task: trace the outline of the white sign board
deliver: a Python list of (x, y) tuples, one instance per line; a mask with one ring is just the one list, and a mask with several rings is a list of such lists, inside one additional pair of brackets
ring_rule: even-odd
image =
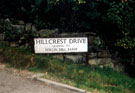
[(34, 45), (35, 53), (67, 53), (82, 52), (88, 52), (88, 41), (87, 37), (77, 37), (73, 38), (35, 38), (34, 41)]

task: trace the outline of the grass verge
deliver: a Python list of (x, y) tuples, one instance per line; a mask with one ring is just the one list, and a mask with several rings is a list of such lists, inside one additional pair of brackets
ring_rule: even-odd
[(96, 93), (135, 93), (135, 79), (133, 79), (121, 73), (116, 72), (109, 68), (89, 67), (91, 66), (86, 67), (82, 65), (84, 64), (73, 64), (70, 62), (64, 62), (50, 56), (44, 55), (39, 55), (31, 54), (33, 53), (28, 50), (23, 48), (12, 48), (8, 47), (8, 43), (2, 42), (0, 44), (0, 60), (1, 62), (5, 62), (9, 64), (14, 67), (27, 69), (36, 72), (41, 72), (46, 74), (42, 77), (48, 79), (50, 79), (56, 81), (74, 86), (80, 88), (84, 89), (88, 91), (92, 91)]

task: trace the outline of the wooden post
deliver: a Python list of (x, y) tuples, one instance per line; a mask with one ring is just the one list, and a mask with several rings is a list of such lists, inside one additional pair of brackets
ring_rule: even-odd
[(89, 63), (87, 62), (89, 61), (88, 52), (86, 52), (86, 61), (85, 59), (86, 63), (85, 61), (85, 66), (88, 66)]

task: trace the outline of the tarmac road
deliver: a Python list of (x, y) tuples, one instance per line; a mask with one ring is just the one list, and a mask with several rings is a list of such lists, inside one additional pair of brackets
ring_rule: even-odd
[(69, 90), (64, 89), (60, 89), (54, 86), (47, 85), (37, 81), (33, 81), (29, 79), (27, 79), (23, 77), (18, 76), (8, 72), (9, 71), (1, 70), (0, 71), (0, 93), (74, 93)]

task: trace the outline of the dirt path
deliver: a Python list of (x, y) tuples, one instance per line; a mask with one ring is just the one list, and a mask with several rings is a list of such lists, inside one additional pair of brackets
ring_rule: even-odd
[(24, 77), (19, 76), (12, 73), (2, 68), (0, 68), (0, 93), (74, 93), (68, 90), (60, 89), (54, 86), (47, 85), (37, 81), (33, 81), (29, 79), (27, 79)]

